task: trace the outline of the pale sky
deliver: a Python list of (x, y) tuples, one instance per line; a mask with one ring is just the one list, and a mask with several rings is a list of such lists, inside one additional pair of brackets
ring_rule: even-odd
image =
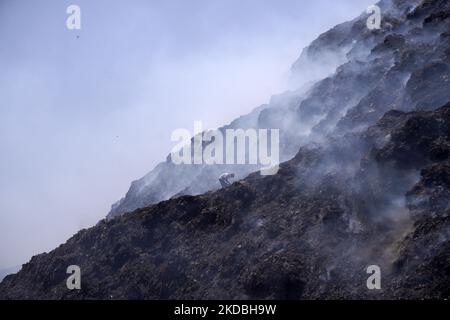
[[(143, 176), (167, 155), (173, 146), (169, 134), (178, 127), (193, 130), (194, 120), (201, 120), (206, 127), (218, 127), (268, 101), (271, 95), (286, 90), (290, 66), (309, 42), (334, 25), (356, 17), (375, 1), (363, 0), (174, 0), (170, 1), (108, 0), (0, 0), (0, 269), (25, 263), (35, 254), (51, 250), (65, 241), (80, 229), (92, 226), (106, 215), (111, 204), (123, 196), (132, 181)], [(80, 6), (82, 27), (79, 31), (66, 29), (66, 9), (71, 3)]]

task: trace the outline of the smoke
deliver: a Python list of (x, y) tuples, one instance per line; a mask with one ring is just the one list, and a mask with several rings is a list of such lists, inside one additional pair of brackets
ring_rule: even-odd
[(190, 128), (195, 120), (202, 120), (207, 127), (217, 127), (269, 100), (270, 96), (288, 88), (289, 69), (303, 48), (321, 32), (360, 13), (371, 2), (358, 0), (334, 1), (231, 1), (214, 2), (208, 1), (92, 1), (80, 0), (75, 2), (82, 9), (82, 30), (70, 31), (65, 28), (66, 8), (73, 1), (54, 1), (2, 0), (0, 4), (0, 38), (3, 42), (0, 57), (0, 145), (2, 151), (0, 193), (0, 268), (24, 263), (31, 255), (51, 249), (80, 229), (93, 225), (106, 214), (111, 204), (125, 193), (131, 181), (143, 175), (168, 154), (171, 148), (170, 133), (176, 128)]

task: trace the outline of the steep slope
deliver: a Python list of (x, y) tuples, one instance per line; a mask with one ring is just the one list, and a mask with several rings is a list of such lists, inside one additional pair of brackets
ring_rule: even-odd
[(7, 275), (12, 274), (18, 272), (20, 270), (20, 266), (15, 266), (13, 267), (7, 268), (0, 270), (0, 283)]
[[(279, 128), (281, 133), (280, 142), (281, 162), (291, 159), (302, 145), (314, 141), (319, 141), (328, 134), (343, 134), (351, 130), (362, 130), (375, 123), (388, 110), (395, 109), (404, 111), (425, 110), (444, 104), (450, 99), (449, 64), (448, 20), (444, 14), (450, 5), (445, 1), (419, 1), (386, 0), (379, 3), (383, 14), (382, 30), (369, 30), (366, 25), (368, 14), (363, 14), (355, 20), (341, 24), (323, 34), (303, 51), (298, 61), (293, 64), (293, 76), (300, 89), (276, 97), (268, 104), (256, 109), (251, 113), (220, 129), (235, 128)], [(168, 156), (166, 161), (160, 164), (145, 177), (133, 183), (125, 197), (113, 205), (108, 217), (114, 217), (123, 213), (182, 194), (194, 195), (219, 188), (218, 177), (223, 172), (235, 172), (238, 178), (242, 178), (260, 167), (248, 165), (218, 166), (204, 165), (174, 165)]]
[[(450, 104), (434, 112), (389, 112), (373, 127), (360, 134), (353, 134), (338, 140), (331, 139), (325, 145), (303, 147), (292, 161), (284, 163), (277, 175), (265, 177), (255, 173), (228, 188), (198, 196), (184, 196), (141, 209), (113, 220), (100, 222), (96, 227), (81, 231), (67, 242), (50, 253), (36, 256), (16, 275), (8, 276), (0, 286), (0, 298), (32, 298), (73, 299), (98, 298), (102, 299), (215, 298), (448, 298), (450, 281), (449, 264), (450, 207), (448, 202), (450, 190)], [(82, 272), (82, 291), (70, 291), (65, 288), (66, 268), (72, 264), (80, 265)], [(366, 267), (373, 264), (381, 266), (383, 290), (368, 291), (366, 287)]]
[[(450, 215), (450, 87), (450, 2), (441, 0), (411, 1), (382, 1), (383, 28), (374, 32), (365, 27), (366, 15), (332, 29), (313, 42), (294, 65), (297, 75), (308, 61), (331, 60), (334, 51), (339, 66), (333, 74), (310, 85), (307, 91), (287, 93), (231, 125), (238, 127), (281, 128), (283, 156), (291, 159), (282, 164), (277, 175), (266, 177), (253, 173), (229, 187), (195, 196), (187, 195), (161, 202), (179, 193), (199, 193), (215, 188), (208, 185), (223, 168), (175, 166), (168, 162), (161, 164), (146, 178), (134, 184), (126, 197), (111, 213), (117, 218), (100, 221), (94, 228), (81, 231), (54, 251), (33, 257), (18, 274), (7, 276), (0, 285), (0, 298), (105, 299), (142, 298), (372, 298), (449, 298), (450, 272)], [(66, 267), (73, 264), (80, 265), (82, 272), (82, 291), (68, 291), (65, 285)], [(367, 265), (379, 265), (382, 271), (382, 290), (367, 290)], [(190, 184), (174, 182), (181, 172), (198, 184), (205, 179), (207, 183), (195, 191)], [(238, 168), (232, 167), (241, 177), (254, 168)], [(150, 203), (157, 203), (124, 215), (119, 214)], [(320, 78), (324, 71), (318, 66), (312, 73)]]

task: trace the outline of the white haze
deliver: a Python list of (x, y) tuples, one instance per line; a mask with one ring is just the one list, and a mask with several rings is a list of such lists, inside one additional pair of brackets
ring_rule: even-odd
[[(32, 255), (51, 250), (82, 228), (90, 227), (105, 216), (111, 204), (124, 195), (131, 181), (141, 177), (171, 151), (170, 133), (177, 128), (191, 129), (195, 120), (201, 120), (206, 127), (218, 127), (268, 101), (271, 95), (279, 93), (288, 88), (287, 80), (290, 67), (305, 46), (318, 35), (336, 24), (356, 17), (373, 2), (364, 0), (289, 0), (285, 1), (231, 0), (214, 1), (208, 0), (148, 1), (64, 0), (0, 0), (0, 269), (26, 262)], [(80, 5), (82, 12), (82, 31), (70, 31), (65, 28), (66, 7), (71, 4)]]

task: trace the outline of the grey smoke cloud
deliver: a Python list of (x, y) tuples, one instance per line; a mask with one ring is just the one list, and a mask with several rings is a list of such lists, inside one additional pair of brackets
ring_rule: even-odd
[[(363, 0), (267, 1), (248, 0), (206, 1), (124, 1), (89, 0), (63, 1), (0, 0), (0, 125), (0, 269), (26, 262), (33, 255), (54, 248), (80, 229), (93, 225), (107, 213), (109, 206), (125, 193), (131, 181), (142, 176), (167, 155), (173, 147), (169, 136), (175, 128), (190, 128), (195, 120), (202, 120), (206, 127), (217, 127), (270, 100), (270, 96), (288, 88), (289, 68), (299, 55), (302, 48), (322, 32), (338, 23), (354, 18), (366, 9), (372, 2)], [(75, 3), (82, 9), (82, 29), (78, 31), (65, 29), (66, 7)]]

